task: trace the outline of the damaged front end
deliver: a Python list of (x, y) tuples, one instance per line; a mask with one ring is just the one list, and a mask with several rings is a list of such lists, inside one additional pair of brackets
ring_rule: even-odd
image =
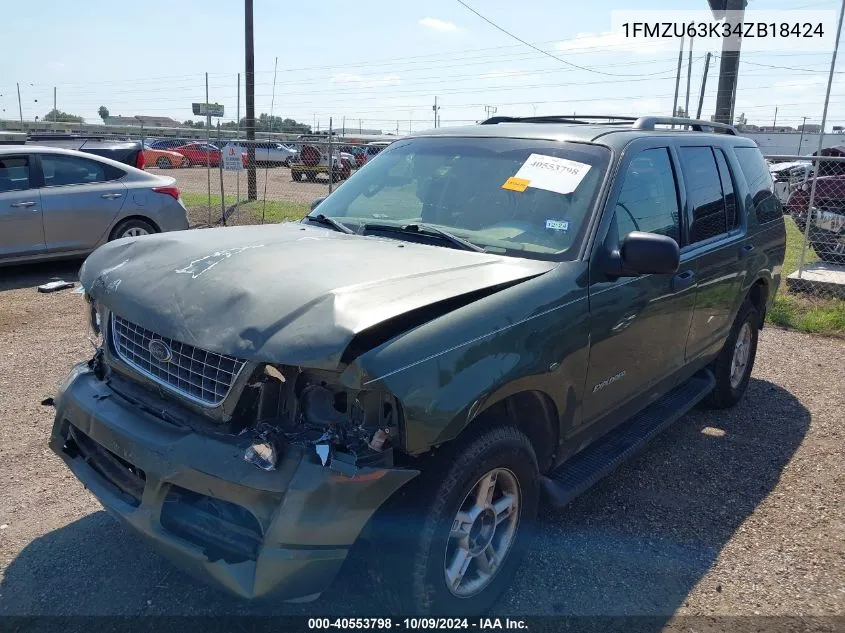
[[(89, 299), (90, 335), (96, 351), (90, 360), (75, 367), (55, 398), (56, 414), (50, 445), (82, 482), (117, 517), (180, 567), (201, 579), (247, 599), (267, 595), (286, 600), (312, 598), (328, 587), (372, 515), (391, 495), (420, 473), (399, 463), (407, 460), (398, 449), (401, 435), (401, 404), (390, 394), (376, 390), (354, 390), (340, 385), (338, 372), (246, 361), (217, 406), (207, 406), (187, 397), (152, 363), (143, 364), (138, 356), (127, 364), (115, 340), (113, 315)], [(177, 377), (202, 383), (219, 370), (208, 370), (206, 351), (190, 349), (190, 357), (204, 361), (186, 366), (179, 354), (189, 349), (167, 338), (154, 338), (169, 349)]]
[(287, 446), (294, 445), (305, 447), (314, 454), (323, 466), (347, 476), (354, 476), (361, 467), (391, 467), (395, 464), (393, 450), (400, 435), (400, 405), (392, 395), (378, 391), (354, 391), (340, 385), (337, 373), (266, 364), (255, 371), (251, 380), (246, 384), (241, 400), (243, 405), (232, 423), (244, 426), (239, 432), (254, 439), (244, 455), (245, 460), (260, 469), (268, 471), (276, 470)]

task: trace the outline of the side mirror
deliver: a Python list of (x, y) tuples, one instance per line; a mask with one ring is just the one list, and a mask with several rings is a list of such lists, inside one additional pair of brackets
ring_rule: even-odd
[(324, 201), (326, 197), (319, 197), (312, 201), (312, 202), (309, 209), (313, 211), (317, 206)]
[(631, 276), (641, 274), (668, 274), (677, 272), (680, 262), (680, 255), (678, 243), (670, 237), (658, 234), (634, 231), (628, 234), (623, 240), (620, 246), (619, 255), (621, 259), (622, 276)]

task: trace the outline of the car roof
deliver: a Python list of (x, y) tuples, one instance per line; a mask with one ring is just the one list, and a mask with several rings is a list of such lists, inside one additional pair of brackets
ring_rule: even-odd
[(622, 122), (617, 124), (561, 122), (504, 121), (491, 124), (483, 124), (438, 128), (414, 133), (404, 138), (429, 137), (477, 137), (549, 140), (561, 142), (579, 142), (596, 143), (620, 149), (635, 139), (658, 136), (700, 140), (706, 142), (716, 144), (728, 143), (757, 147), (753, 140), (737, 135), (713, 132), (658, 128), (652, 129), (634, 129), (630, 123)]

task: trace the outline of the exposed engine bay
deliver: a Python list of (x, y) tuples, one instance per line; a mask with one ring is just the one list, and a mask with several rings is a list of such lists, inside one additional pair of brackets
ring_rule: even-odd
[(305, 370), (297, 367), (265, 365), (256, 370), (244, 389), (238, 411), (232, 422), (240, 427), (240, 435), (252, 435), (256, 440), (244, 456), (247, 461), (264, 470), (274, 470), (285, 449), (285, 444), (295, 444), (310, 448), (323, 465), (351, 476), (361, 467), (392, 465), (394, 444), (399, 434), (399, 407), (394, 397), (378, 391), (351, 391), (337, 384), (335, 373), (319, 370)]

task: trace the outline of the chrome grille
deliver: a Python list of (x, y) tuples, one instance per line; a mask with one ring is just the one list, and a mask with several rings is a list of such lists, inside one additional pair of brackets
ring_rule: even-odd
[[(191, 400), (207, 406), (216, 406), (224, 400), (245, 362), (229, 356), (208, 351), (164, 337), (113, 314), (111, 322), (112, 338), (117, 355), (133, 368), (173, 391)], [(170, 360), (160, 360), (154, 357), (149, 347), (152, 340), (158, 340), (171, 350)]]

